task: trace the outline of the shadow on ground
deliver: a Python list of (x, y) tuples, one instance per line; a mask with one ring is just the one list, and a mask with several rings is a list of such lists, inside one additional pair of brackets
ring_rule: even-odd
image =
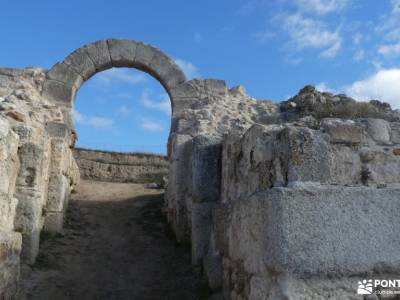
[[(64, 234), (53, 237), (43, 234), (40, 254), (36, 263), (30, 270), (29, 266), (23, 270), (23, 289), (25, 293), (25, 299), (143, 299), (202, 299), (206, 297), (207, 292), (201, 283), (199, 272), (190, 264), (190, 248), (177, 244), (162, 216), (163, 195), (150, 190), (148, 195), (142, 185), (138, 194), (126, 199), (108, 199), (103, 193), (101, 202), (90, 198), (90, 188), (97, 189), (98, 185), (86, 181), (86, 194), (80, 198), (79, 192), (70, 203), (67, 215)], [(115, 184), (116, 189), (124, 185)], [(111, 189), (113, 184), (107, 184)]]

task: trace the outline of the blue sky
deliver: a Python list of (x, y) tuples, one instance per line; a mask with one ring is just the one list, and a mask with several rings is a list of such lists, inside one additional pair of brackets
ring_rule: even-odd
[[(229, 86), (244, 85), (251, 96), (261, 99), (284, 100), (295, 93), (306, 84), (314, 84), (321, 89), (339, 93), (344, 92), (361, 100), (379, 98), (390, 103), (396, 108), (400, 108), (400, 0), (287, 0), (155, 1), (89, 0), (49, 1), (28, 1), (2, 0), (0, 12), (0, 35), (2, 39), (0, 50), (0, 66), (7, 67), (39, 66), (47, 68), (66, 57), (69, 53), (87, 43), (106, 38), (129, 38), (146, 42), (159, 47), (179, 63), (190, 78), (196, 77), (224, 79)], [(139, 150), (144, 151), (164, 152), (169, 129), (169, 110), (168, 99), (163, 89), (155, 79), (138, 71), (126, 69), (114, 69), (98, 74), (83, 85), (78, 94), (76, 105), (76, 120), (80, 146), (125, 151)]]

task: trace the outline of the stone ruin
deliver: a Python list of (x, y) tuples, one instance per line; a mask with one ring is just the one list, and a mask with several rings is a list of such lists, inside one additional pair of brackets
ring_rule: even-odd
[(73, 148), (73, 155), (79, 169), (81, 179), (110, 182), (141, 183), (151, 183), (156, 185), (165, 186), (164, 182), (168, 174), (168, 160), (166, 156), (149, 153), (133, 152), (135, 153), (121, 153), (113, 151), (105, 151), (77, 148)]
[(75, 95), (80, 86), (96, 73), (114, 67), (136, 68), (150, 74), (162, 84), (170, 96), (172, 108), (171, 127), (168, 143), (169, 174), (165, 198), (165, 213), (178, 241), (191, 243), (193, 264), (200, 265), (215, 299), (361, 299), (356, 295), (358, 279), (383, 277), (392, 279), (400, 270), (400, 158), (400, 112), (392, 110), (389, 105), (376, 101), (361, 103), (345, 96), (322, 93), (307, 85), (298, 95), (284, 102), (258, 101), (246, 94), (243, 87), (228, 88), (224, 81), (211, 79), (188, 80), (176, 64), (160, 50), (144, 43), (127, 40), (108, 39), (89, 44), (77, 50), (49, 70), (35, 68), (17, 69), (0, 69), (0, 299), (11, 299), (17, 294), (20, 265), (34, 263), (38, 253), (41, 230), (56, 234), (61, 231), (69, 195), (79, 180), (79, 170), (72, 154), (76, 137), (73, 120), (73, 111)]

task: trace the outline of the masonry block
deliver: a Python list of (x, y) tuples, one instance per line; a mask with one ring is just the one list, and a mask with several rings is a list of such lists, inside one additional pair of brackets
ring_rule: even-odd
[(67, 86), (75, 86), (73, 87), (79, 88), (82, 84), (83, 83), (83, 79), (80, 74), (75, 71), (72, 66), (69, 65), (63, 62), (57, 64), (51, 68), (51, 70), (47, 73), (47, 77), (52, 80), (55, 80), (63, 83)]
[(215, 138), (203, 136), (199, 136), (193, 139), (192, 170), (192, 184), (193, 188), (192, 190), (193, 202), (214, 202), (218, 201), (220, 196), (221, 176), (221, 162), (222, 148), (220, 140)]
[(15, 232), (9, 231), (0, 231), (0, 299), (14, 299), (13, 296), (17, 293), (18, 289), (19, 282), (20, 268), (20, 259), (19, 257), (21, 249), (21, 234)]
[(81, 75), (84, 80), (86, 80), (96, 73), (96, 68), (94, 64), (87, 53), (84, 48), (80, 48), (69, 55), (64, 61), (64, 63), (71, 66), (77, 73)]
[(63, 230), (64, 218), (65, 214), (62, 212), (47, 212), (44, 219), (43, 230), (51, 234), (61, 233)]
[(191, 224), (192, 256), (192, 264), (200, 264), (205, 256), (206, 256), (209, 248), (212, 226), (211, 219), (212, 221), (212, 213), (213, 209), (219, 205), (215, 203), (193, 203), (192, 210), (191, 218), (192, 218)]
[[(362, 187), (344, 187), (310, 185), (296, 188), (274, 188), (269, 191), (259, 193), (235, 206), (232, 217), (231, 230), (241, 228), (240, 232), (231, 231), (230, 242), (230, 256), (235, 257), (245, 257), (246, 263), (254, 268), (259, 264), (264, 264), (271, 270), (278, 273), (287, 273), (300, 278), (326, 275), (347, 276), (366, 273), (372, 270), (379, 273), (398, 273), (400, 269), (400, 254), (398, 250), (400, 246), (400, 226), (397, 221), (400, 211), (400, 188), (385, 188), (381, 189)], [(258, 260), (258, 264), (253, 262)]]
[(64, 212), (67, 206), (70, 190), (70, 184), (68, 179), (63, 175), (54, 175), (49, 179), (48, 192), (48, 196), (46, 208), (47, 211), (56, 212)]
[(72, 107), (73, 100), (75, 99), (76, 89), (75, 87), (72, 87), (65, 84), (61, 82), (54, 80), (49, 79), (44, 82), (42, 94), (43, 96), (48, 98), (56, 102), (66, 106)]
[(62, 123), (54, 122), (49, 122), (47, 123), (46, 124), (46, 131), (49, 136), (53, 138), (58, 138), (67, 139), (69, 136), (70, 132), (69, 128), (66, 124)]
[(107, 41), (113, 67), (134, 67), (134, 63), (136, 54), (137, 42), (130, 40), (108, 39)]
[(112, 63), (110, 55), (108, 48), (107, 41), (103, 40), (90, 44), (86, 45), (84, 48), (92, 61), (95, 67), (97, 72), (102, 71), (108, 69), (112, 67)]

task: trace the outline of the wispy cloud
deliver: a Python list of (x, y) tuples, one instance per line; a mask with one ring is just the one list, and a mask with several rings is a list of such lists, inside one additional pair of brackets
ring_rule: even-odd
[(108, 86), (114, 82), (120, 81), (121, 82), (127, 83), (132, 85), (136, 85), (147, 81), (146, 74), (142, 73), (128, 69), (122, 68), (113, 68), (102, 72), (97, 75), (95, 79), (97, 84), (104, 86)]
[(297, 51), (300, 51), (306, 49), (317, 49), (321, 51), (319, 56), (326, 58), (332, 58), (336, 56), (341, 47), (342, 39), (339, 33), (339, 28), (334, 31), (328, 29), (325, 23), (306, 17), (299, 13), (288, 15), (282, 15), (276, 20), (282, 22), (283, 29), (286, 31), (290, 38), (289, 44)]
[(250, 14), (254, 11), (260, 6), (264, 4), (268, 0), (248, 0), (243, 2), (245, 3), (243, 4), (238, 8), (236, 12), (237, 14), (242, 16), (246, 16)]
[(151, 132), (159, 132), (164, 131), (164, 125), (159, 121), (148, 118), (142, 118), (141, 121), (141, 127), (145, 130)]
[(355, 61), (362, 61), (365, 57), (365, 50), (363, 49), (360, 49), (356, 50), (353, 57)]
[(298, 7), (298, 9), (304, 12), (309, 13), (314, 13), (319, 15), (323, 15), (334, 12), (338, 12), (342, 10), (347, 6), (348, 2), (348, 0), (295, 0), (295, 2)]
[(167, 115), (171, 115), (171, 103), (169, 97), (166, 93), (161, 94), (158, 98), (159, 99), (155, 99), (152, 97), (152, 93), (150, 89), (145, 89), (142, 93), (140, 97), (140, 100), (143, 106), (150, 109), (157, 110), (163, 112)]
[(91, 116), (83, 114), (75, 110), (74, 113), (75, 122), (79, 124), (88, 126), (96, 128), (105, 128), (110, 127), (112, 126), (114, 122), (111, 118), (96, 116)]
[(400, 55), (400, 43), (394, 43), (396, 44), (391, 44), (383, 45), (379, 46), (378, 51), (378, 53), (386, 57), (395, 57)]
[(352, 40), (354, 45), (359, 45), (362, 41), (364, 38), (363, 34), (359, 33), (361, 32), (357, 32), (353, 35)]
[(398, 41), (400, 38), (400, 0), (391, 0), (391, 11), (387, 14), (381, 17), (382, 22), (376, 27), (376, 31), (381, 35), (383, 36), (383, 38), (389, 41)]
[(192, 62), (181, 59), (177, 58), (179, 59), (175, 59), (176, 64), (180, 67), (189, 79), (198, 78), (200, 77), (199, 71), (198, 69)]
[(117, 112), (118, 112), (119, 115), (125, 116), (129, 115), (132, 111), (128, 106), (124, 105), (123, 105), (119, 107)]

